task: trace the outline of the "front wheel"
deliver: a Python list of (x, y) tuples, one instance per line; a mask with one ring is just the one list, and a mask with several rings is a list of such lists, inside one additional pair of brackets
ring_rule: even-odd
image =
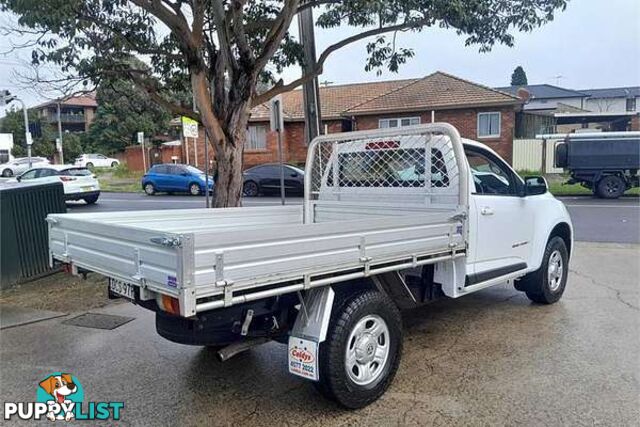
[(200, 185), (196, 183), (192, 183), (189, 187), (189, 193), (194, 196), (200, 195), (201, 191)]
[(248, 181), (244, 183), (243, 188), (243, 195), (247, 197), (257, 197), (259, 194), (259, 188), (258, 184), (253, 181)]
[(400, 313), (395, 304), (384, 294), (378, 291), (366, 290), (352, 295), (344, 301), (342, 305), (334, 307), (326, 340), (319, 346), (319, 381), (315, 385), (323, 395), (348, 408), (361, 408), (377, 400), (389, 387), (398, 368), (402, 349), (402, 329)]
[(566, 244), (564, 240), (558, 236), (554, 236), (549, 240), (545, 249), (541, 266), (538, 270), (528, 274), (521, 279), (516, 284), (516, 289), (524, 291), (529, 299), (537, 303), (544, 304), (551, 304), (557, 302), (563, 295), (566, 285), (569, 270), (568, 261), (569, 258)]
[(153, 184), (149, 183), (146, 183), (143, 188), (144, 188), (145, 193), (148, 195), (154, 195), (156, 192), (156, 190)]
[(118, 166), (118, 163), (114, 161), (114, 162), (111, 163), (111, 167), (114, 168)]

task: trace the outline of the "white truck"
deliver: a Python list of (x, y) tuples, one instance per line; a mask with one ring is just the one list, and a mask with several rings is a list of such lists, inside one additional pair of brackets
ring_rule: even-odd
[(123, 297), (155, 312), (157, 333), (176, 343), (219, 347), (222, 360), (253, 346), (273, 339), (288, 345), (288, 371), (313, 381), (322, 394), (349, 408), (360, 408), (379, 398), (389, 386), (399, 365), (402, 346), (402, 329), (399, 309), (419, 306), (440, 298), (457, 298), (497, 284), (512, 283), (536, 303), (551, 304), (562, 296), (566, 284), (573, 232), (570, 218), (564, 205), (547, 192), (546, 182), (540, 177), (520, 178), (495, 152), (480, 143), (461, 139), (454, 126), (439, 123), (404, 128), (334, 134), (317, 137), (310, 145), (306, 164), (304, 205), (298, 206), (174, 210), (48, 215), (51, 263), (65, 262), (76, 275), (92, 271), (109, 277), (109, 295)]

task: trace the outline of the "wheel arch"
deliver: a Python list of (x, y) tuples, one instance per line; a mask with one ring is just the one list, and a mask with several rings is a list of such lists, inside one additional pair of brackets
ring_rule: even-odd
[(562, 238), (566, 246), (570, 258), (572, 252), (573, 240), (572, 227), (566, 222), (557, 223), (551, 231), (547, 242), (556, 236)]
[(568, 218), (558, 218), (554, 221), (550, 221), (548, 226), (539, 227), (549, 231), (545, 234), (541, 233), (533, 238), (532, 252), (531, 253), (527, 271), (530, 272), (537, 270), (541, 265), (545, 249), (549, 241), (555, 236), (562, 238), (567, 248), (569, 256), (570, 258), (573, 250), (574, 231), (570, 221)]

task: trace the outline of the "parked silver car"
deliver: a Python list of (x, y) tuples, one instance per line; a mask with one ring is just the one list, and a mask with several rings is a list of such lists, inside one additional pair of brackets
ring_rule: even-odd
[[(16, 158), (12, 161), (0, 165), (0, 174), (4, 177), (11, 177), (22, 173), (29, 169), (29, 158), (26, 157), (22, 158)], [(50, 161), (45, 158), (41, 157), (31, 157), (31, 167), (34, 168), (49, 165)]]

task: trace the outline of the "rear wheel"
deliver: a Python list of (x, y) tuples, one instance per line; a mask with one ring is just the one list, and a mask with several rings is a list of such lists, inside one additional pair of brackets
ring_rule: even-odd
[(149, 183), (148, 183), (143, 186), (144, 190), (147, 195), (154, 195), (156, 192), (156, 190), (153, 184)]
[(94, 195), (92, 196), (91, 196), (84, 198), (85, 203), (88, 204), (95, 204), (97, 201), (99, 197), (99, 195)]
[(616, 175), (608, 175), (603, 178), (598, 182), (597, 187), (597, 195), (602, 198), (610, 199), (614, 199), (618, 198), (623, 195), (623, 194), (626, 189), (626, 185), (623, 179)]
[(348, 408), (361, 408), (375, 401), (384, 393), (391, 383), (398, 368), (402, 347), (402, 328), (399, 310), (385, 294), (374, 290), (367, 290), (353, 294), (347, 298), (341, 306), (334, 307), (326, 340), (319, 346), (319, 382), (315, 383), (318, 390), (325, 396)]
[(200, 195), (201, 191), (200, 185), (196, 183), (193, 183), (189, 185), (189, 193), (194, 196)]
[(243, 188), (243, 194), (248, 197), (255, 197), (259, 195), (259, 187), (257, 183), (253, 181), (248, 181), (244, 183)]
[(524, 291), (529, 299), (535, 302), (543, 304), (551, 304), (557, 302), (562, 296), (564, 292), (568, 275), (568, 252), (567, 247), (563, 239), (555, 235), (549, 240), (545, 249), (541, 266), (539, 269), (525, 276), (516, 283), (516, 289)]
[(5, 177), (9, 177), (13, 176), (13, 171), (11, 169), (7, 168), (2, 171), (2, 176)]
[(86, 168), (91, 169), (94, 167), (93, 163), (89, 162), (87, 163), (86, 164)]

